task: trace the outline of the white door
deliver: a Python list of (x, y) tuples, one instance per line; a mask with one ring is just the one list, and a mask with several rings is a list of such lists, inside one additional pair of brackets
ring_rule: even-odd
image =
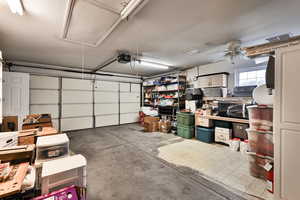
[(276, 66), (275, 71), (276, 75), (275, 84), (274, 125), (275, 143), (275, 200), (300, 200), (300, 161), (299, 157), (300, 153), (300, 108), (299, 104), (300, 100), (300, 92), (299, 88), (300, 80), (300, 45), (292, 47), (281, 49), (276, 52)]
[(25, 117), (25, 116), (29, 114), (29, 74), (24, 73), (8, 72), (4, 72), (3, 75), (3, 116), (18, 116), (19, 127), (19, 131), (21, 129), (22, 121)]

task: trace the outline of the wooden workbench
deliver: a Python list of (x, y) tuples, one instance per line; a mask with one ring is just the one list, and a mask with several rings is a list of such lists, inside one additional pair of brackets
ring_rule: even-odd
[(242, 123), (249, 124), (249, 120), (236, 118), (223, 117), (219, 116), (207, 115), (202, 115), (201, 117), (208, 119), (216, 120), (227, 121), (231, 122)]

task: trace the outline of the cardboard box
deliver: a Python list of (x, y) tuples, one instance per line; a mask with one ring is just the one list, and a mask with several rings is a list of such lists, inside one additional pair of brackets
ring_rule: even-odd
[(145, 117), (144, 118), (144, 123), (158, 122), (159, 122), (160, 118), (158, 117), (147, 116)]
[(23, 145), (21, 146), (17, 146), (0, 149), (0, 158), (1, 162), (11, 162), (15, 163), (28, 162), (32, 163), (34, 155), (35, 145)]
[(155, 122), (145, 123), (144, 124), (144, 131), (147, 132), (158, 132), (159, 130), (159, 122), (157, 121), (153, 121)]
[(168, 120), (164, 121), (160, 121), (159, 124), (159, 131), (165, 133), (169, 133), (171, 129), (171, 122)]
[(31, 115), (27, 115), (25, 119), (23, 121), (22, 129), (24, 130), (33, 129), (41, 127), (52, 127), (52, 122), (51, 115), (49, 114), (29, 114)]
[(213, 120), (205, 118), (201, 113), (197, 113), (196, 111), (195, 116), (195, 125), (198, 126), (206, 127), (208, 128), (213, 127)]
[(146, 116), (144, 119), (144, 131), (147, 132), (155, 132), (159, 131), (159, 123), (158, 123), (160, 119), (159, 117)]
[(18, 145), (26, 145), (35, 144), (35, 138), (37, 133), (37, 129), (31, 129), (29, 130), (25, 130), (19, 131), (18, 136)]
[(18, 117), (16, 116), (5, 116), (3, 117), (2, 126), (2, 132), (4, 132), (17, 131), (18, 129)]

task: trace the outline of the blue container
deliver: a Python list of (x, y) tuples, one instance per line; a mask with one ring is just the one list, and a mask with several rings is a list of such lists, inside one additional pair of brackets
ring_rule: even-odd
[(212, 128), (197, 127), (196, 130), (196, 138), (201, 141), (207, 143), (213, 143), (214, 141), (214, 129)]

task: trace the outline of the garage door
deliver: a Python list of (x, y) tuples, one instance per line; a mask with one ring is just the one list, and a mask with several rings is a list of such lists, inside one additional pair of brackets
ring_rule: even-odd
[(95, 109), (95, 126), (98, 127), (113, 125), (118, 125), (119, 123), (119, 83), (117, 82), (100, 81), (96, 81), (94, 87), (94, 91), (95, 91), (94, 95)]
[(138, 121), (138, 114), (140, 107), (140, 84), (126, 83), (120, 83), (120, 124), (133, 123)]
[(63, 78), (62, 81), (62, 85), (61, 100), (62, 104), (61, 117), (61, 130), (64, 131), (83, 129), (89, 128), (93, 128), (93, 82), (90, 80), (73, 79)]
[(59, 82), (59, 78), (55, 77), (39, 76), (30, 75), (30, 112), (31, 114), (42, 113), (50, 113), (52, 117), (52, 121), (55, 128), (59, 129), (59, 88), (60, 90)]

